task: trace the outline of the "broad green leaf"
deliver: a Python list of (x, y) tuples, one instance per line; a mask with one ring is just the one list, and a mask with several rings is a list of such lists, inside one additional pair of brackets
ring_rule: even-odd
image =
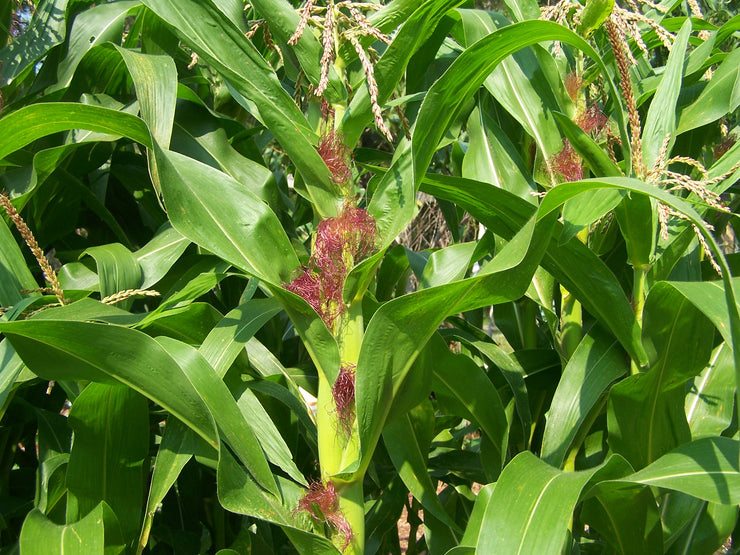
[[(553, 171), (550, 167), (550, 159), (563, 147), (557, 125), (550, 112), (561, 109), (556, 102), (537, 58), (530, 49), (514, 52), (512, 57), (502, 59), (485, 79), (484, 83), (486, 88), (491, 94), (520, 124), (528, 134), (532, 136), (543, 158), (549, 175), (548, 185), (554, 183)], [(496, 13), (479, 10), (458, 10), (462, 18), (467, 48), (477, 41), (503, 27), (509, 26), (509, 21)]]
[(37, 12), (26, 32), (22, 34), (0, 51), (0, 64), (2, 68), (2, 85), (7, 85), (47, 54), (52, 47), (62, 43), (65, 39), (67, 27), (66, 13), (68, 0), (51, 0), (39, 4)]
[(654, 496), (648, 488), (636, 486), (631, 488), (604, 488), (597, 497), (584, 501), (580, 519), (604, 537), (615, 552), (621, 555), (650, 555), (663, 552), (663, 537), (660, 517)]
[(686, 416), (692, 433), (692, 439), (721, 435), (731, 424), (734, 401), (733, 395), (734, 385), (734, 372), (732, 354), (726, 343), (722, 343), (713, 352), (709, 363), (700, 375), (695, 377), (687, 392), (685, 403)]
[(383, 441), (396, 470), (411, 494), (417, 498), (427, 512), (433, 515), (448, 527), (457, 532), (461, 532), (458, 526), (446, 512), (436, 493), (436, 485), (432, 481), (427, 471), (429, 446), (434, 424), (434, 415), (431, 407), (423, 404), (388, 424), (383, 431)]
[(129, 10), (140, 5), (139, 0), (132, 0), (101, 4), (91, 9), (83, 10), (75, 16), (69, 34), (67, 53), (57, 67), (57, 82), (50, 90), (56, 90), (68, 86), (80, 61), (89, 49), (106, 42), (119, 42), (124, 28), (124, 21)]
[(537, 189), (529, 171), (525, 168), (521, 155), (504, 132), (485, 109), (485, 102), (481, 99), (471, 113), (467, 123), (467, 128), (469, 135), (469, 144), (463, 161), (462, 170), (463, 177), (489, 183), (533, 202), (534, 198), (529, 193)]
[[(616, 207), (615, 212), (628, 254), (628, 263), (638, 270), (642, 271), (650, 267), (655, 258), (658, 236), (658, 213), (655, 202), (650, 198), (642, 195), (630, 196), (624, 196), (623, 202)], [(575, 198), (570, 203), (577, 203), (579, 198)]]
[(21, 359), (14, 350), (10, 343), (7, 339), (3, 339), (0, 343), (0, 418), (4, 415), (7, 401), (19, 375), (25, 366)]
[[(679, 492), (669, 491), (661, 498), (661, 517), (664, 533), (663, 532), (664, 546), (667, 550), (684, 534), (687, 529), (701, 512), (705, 502), (690, 495)], [(621, 485), (616, 485), (615, 488), (624, 487)]]
[(620, 483), (635, 483), (682, 492), (713, 503), (728, 504), (737, 504), (740, 500), (740, 471), (738, 464), (740, 445), (737, 440), (721, 437), (713, 437), (696, 440), (681, 446), (657, 460), (642, 470), (619, 479)]
[(282, 309), (275, 299), (252, 299), (229, 312), (210, 333), (198, 350), (221, 378), (225, 375), (231, 365), (250, 339), (264, 324)]
[(303, 298), (280, 287), (274, 287), (272, 291), (273, 295), (278, 298), (285, 309), (296, 331), (304, 342), (306, 348), (320, 373), (326, 377), (328, 383), (332, 383), (339, 371), (340, 361), (339, 347), (336, 340), (313, 309)]
[(538, 4), (535, 0), (503, 0), (505, 4), (516, 21), (521, 21), (527, 19), (537, 19), (540, 15)]
[(144, 461), (149, 453), (149, 412), (147, 399), (126, 386), (97, 384), (88, 385), (82, 393), (74, 402), (69, 417), (69, 423), (74, 431), (74, 439), (66, 475), (68, 491), (67, 514), (68, 520), (75, 521), (92, 511), (101, 501), (105, 501), (115, 513), (128, 540), (132, 541), (139, 529), (143, 496)]
[(265, 204), (246, 188), (218, 170), (177, 153), (158, 150), (156, 155), (164, 200), (172, 223), (176, 230), (189, 239), (234, 265), (272, 284), (276, 285), (289, 280), (292, 272), (299, 264), (294, 251), (277, 217)]
[(580, 22), (578, 30), (581, 35), (588, 39), (598, 28), (600, 28), (611, 13), (615, 4), (615, 0), (586, 0), (585, 5), (579, 16)]
[[(0, 305), (6, 308), (13, 306), (29, 295), (21, 292), (23, 289), (31, 291), (39, 286), (27, 266), (23, 255), (13, 235), (4, 220), (0, 226)], [(39, 296), (39, 293), (29, 293), (33, 296)]]
[(667, 553), (671, 555), (683, 554), (700, 555), (704, 553), (716, 553), (723, 545), (731, 535), (738, 518), (738, 506), (705, 502), (703, 507), (695, 516), (692, 523), (685, 532)]
[[(658, 200), (680, 213), (699, 230), (722, 270), (722, 279), (724, 287), (725, 307), (729, 314), (729, 331), (735, 359), (736, 375), (736, 380), (740, 379), (740, 327), (740, 316), (737, 305), (736, 296), (730, 270), (723, 252), (712, 233), (708, 230), (701, 216), (687, 203), (681, 199), (651, 185), (629, 178), (601, 178), (603, 179), (586, 180), (574, 183), (564, 184), (551, 190), (542, 201), (539, 211), (540, 217), (550, 213), (567, 200), (576, 196), (582, 192), (595, 188), (620, 188), (633, 193), (639, 193)], [(720, 328), (720, 333), (726, 333), (728, 329), (725, 325), (725, 332)], [(714, 322), (713, 317), (708, 317)]]
[(420, 281), (419, 288), (425, 288), (438, 286), (458, 280), (463, 279), (469, 267), (473, 261), (471, 258), (475, 251), (477, 244), (476, 242), (469, 242), (452, 245), (434, 252), (429, 257), (423, 271)]
[(566, 202), (563, 207), (563, 213), (562, 217), (564, 224), (563, 232), (560, 237), (560, 243), (567, 243), (583, 229), (599, 220), (617, 206), (623, 198), (621, 191), (607, 190), (599, 190), (583, 195), (572, 201)]
[(496, 389), (482, 368), (466, 355), (452, 353), (444, 342), (432, 336), (429, 345), (433, 350), (430, 356), (437, 362), (433, 367), (433, 390), (440, 406), (453, 410), (453, 414), (467, 418), (476, 423), (491, 442), (494, 452), (493, 460), (497, 462), (497, 467), (485, 469), (489, 476), (496, 478), (503, 466), (506, 457), (509, 431), (509, 426), (500, 397)]
[[(175, 108), (177, 85), (177, 71), (173, 59), (167, 56), (157, 56), (137, 53), (123, 48), (118, 49), (133, 80), (141, 112), (141, 118), (147, 123), (153, 138), (163, 148), (168, 149), (172, 132)], [(90, 13), (95, 10), (90, 10), (84, 13)]]
[[(421, 182), (438, 144), (451, 123), (463, 106), (478, 89), (488, 76), (505, 58), (527, 46), (548, 40), (559, 40), (578, 48), (593, 60), (603, 75), (610, 93), (616, 98), (619, 94), (598, 54), (580, 37), (558, 24), (546, 21), (524, 21), (498, 30), (488, 35), (466, 49), (453, 63), (443, 76), (435, 82), (429, 90), (420, 109), (413, 136), (413, 164), (416, 184)], [(622, 123), (621, 106), (616, 104), (617, 121)], [(620, 129), (624, 144), (628, 143), (625, 129)]]
[[(0, 324), (0, 331), (5, 334), (22, 359), (33, 372), (45, 379), (64, 380), (88, 380), (109, 383), (121, 382), (144, 394), (179, 418), (215, 448), (218, 444), (214, 422), (201, 397), (177, 364), (155, 340), (138, 331), (111, 325), (86, 322), (43, 320), (28, 320)], [(48, 360), (54, 360), (55, 364), (50, 366)]]
[[(358, 360), (356, 378), (356, 401), (362, 453), (361, 471), (365, 469), (384, 424), (391, 402), (415, 358), (445, 316), (491, 304), (496, 304), (518, 298), (525, 292), (550, 236), (552, 220), (549, 225), (532, 227), (531, 222), (475, 277), (442, 286), (422, 290), (388, 302), (378, 309), (368, 324)], [(395, 349), (383, 348), (391, 341)]]
[[(402, 26), (394, 35), (391, 43), (375, 65), (374, 72), (378, 87), (378, 102), (381, 106), (389, 99), (403, 76), (412, 56), (425, 42), (448, 11), (463, 3), (462, 0), (433, 0), (414, 4), (415, 11), (404, 21)], [(373, 120), (369, 92), (366, 86), (361, 86), (353, 97), (342, 120), (339, 131), (344, 134), (347, 145), (355, 145), (366, 126)]]
[(616, 453), (620, 453), (636, 468), (644, 467), (675, 447), (689, 441), (691, 437), (683, 407), (684, 384), (700, 372), (709, 360), (714, 329), (709, 320), (672, 287), (659, 283), (652, 288), (645, 304), (644, 313), (643, 341), (652, 361), (648, 372), (631, 376), (613, 387), (609, 399), (609, 443)]
[(716, 43), (718, 46), (723, 43), (726, 39), (730, 37), (738, 30), (740, 30), (740, 14), (733, 17), (722, 25), (718, 31), (717, 36), (717, 41)]
[[(641, 363), (648, 362), (640, 341), (640, 331), (631, 306), (620, 284), (605, 264), (588, 248), (576, 238), (560, 246), (556, 241), (551, 242), (543, 258), (542, 266), (570, 291), (591, 314), (600, 320), (620, 341), (633, 358)], [(452, 201), (467, 211), (488, 228), (507, 239), (513, 236), (535, 209), (531, 204), (505, 191), (484, 183), (446, 176), (427, 174), (422, 183), (422, 190), (437, 197)], [(552, 191), (568, 190), (568, 184), (561, 184)], [(554, 235), (558, 236), (557, 226)]]
[(395, 239), (413, 218), (417, 211), (413, 173), (411, 143), (403, 138), (395, 151), (392, 165), (383, 175), (374, 192), (366, 210), (375, 218), (378, 235), (378, 248), (385, 248)]
[(244, 420), (248, 422), (268, 458), (268, 460), (283, 470), (287, 475), (300, 484), (307, 486), (308, 484), (305, 478), (294, 462), (292, 454), (271, 416), (263, 406), (246, 383), (237, 400), (238, 406), (241, 411)]
[(55, 133), (72, 129), (85, 129), (97, 132), (124, 136), (151, 148), (151, 137), (145, 123), (140, 119), (127, 113), (91, 105), (57, 102), (36, 104), (22, 108), (0, 119), (0, 159), (42, 137)]
[(217, 120), (205, 109), (192, 102), (182, 102), (178, 104), (172, 145), (173, 150), (222, 170), (276, 210), (279, 203), (278, 192), (272, 173), (264, 166), (239, 154), (232, 145), (224, 127), (227, 122)]
[[(464, 535), (460, 542), (461, 546), (476, 546), (481, 532), (481, 527), (486, 510), (495, 489), (496, 482), (486, 485), (481, 488), (478, 493), (466, 527)], [(467, 552), (464, 552), (459, 555), (467, 555)]]
[(302, 191), (313, 204), (314, 209), (323, 217), (335, 216), (340, 199), (338, 190), (331, 180), (328, 169), (314, 147), (317, 137), (289, 95), (282, 86), (274, 71), (240, 30), (231, 23), (226, 16), (210, 3), (204, 3), (193, 0), (184, 0), (174, 3), (163, 0), (143, 0), (144, 4), (175, 28), (183, 40), (206, 62), (222, 75), (236, 91), (256, 104), (261, 118), (301, 173), (306, 183), (306, 190)]
[(300, 518), (295, 510), (299, 499), (305, 491), (301, 487), (280, 477), (276, 477), (280, 494), (280, 500), (266, 494), (264, 490), (257, 485), (249, 474), (237, 462), (227, 450), (221, 450), (218, 466), (217, 479), (219, 500), (225, 509), (236, 513), (252, 516), (279, 525), (301, 552), (312, 553), (319, 555), (337, 555), (338, 551), (328, 539), (312, 534), (308, 529), (308, 517)]
[(33, 555), (83, 555), (104, 554), (105, 536), (103, 520), (103, 504), (101, 503), (81, 520), (67, 525), (60, 525), (53, 522), (37, 509), (31, 510), (25, 518), (21, 532), (19, 546), (24, 554)]
[[(143, 542), (149, 535), (154, 517), (158, 508), (170, 489), (175, 483), (182, 470), (191, 458), (203, 445), (202, 439), (184, 424), (174, 417), (170, 417), (167, 421), (154, 464), (146, 507), (144, 520), (139, 541)], [(204, 449), (210, 449), (206, 445)]]
[(92, 257), (96, 262), (101, 296), (105, 297), (124, 290), (138, 288), (142, 279), (141, 270), (133, 254), (121, 244), (115, 243), (107, 245), (88, 248), (84, 253)]
[(160, 337), (156, 340), (174, 359), (199, 393), (213, 416), (224, 440), (228, 443), (256, 481), (271, 493), (277, 493), (276, 485), (263, 450), (276, 459), (275, 463), (291, 471), (290, 464), (283, 460), (284, 453), (274, 451), (271, 444), (261, 446), (250, 423), (242, 413), (234, 398), (228, 388), (205, 359), (195, 348), (167, 337)]
[[(687, 299), (711, 321), (728, 344), (732, 341), (730, 317), (728, 313), (727, 306), (723, 301), (725, 294), (723, 286), (719, 281), (685, 282), (672, 281), (668, 283)], [(732, 278), (733, 284), (740, 284), (740, 278)]]
[(145, 315), (140, 324), (143, 328), (174, 309), (182, 308), (216, 287), (220, 281), (224, 278), (230, 265), (217, 257), (209, 256), (195, 260), (189, 268), (183, 272), (164, 297), (157, 308)]
[(725, 59), (713, 73), (711, 79), (697, 99), (680, 112), (677, 125), (676, 134), (680, 134), (718, 120), (728, 113), (732, 113), (740, 104), (740, 50), (736, 49), (729, 53)]
[(626, 464), (618, 458), (612, 457), (603, 465), (579, 472), (563, 472), (548, 465), (526, 450), (516, 456), (505, 468), (498, 480), (484, 515), (477, 544), (477, 553), (560, 553), (565, 545), (569, 523), (574, 509), (583, 491), (591, 481), (596, 482), (602, 475), (624, 474)]
[(525, 382), (526, 372), (517, 359), (493, 342), (479, 340), (466, 333), (455, 332), (451, 334), (466, 345), (475, 349), (495, 366), (507, 382), (510, 388), (515, 401), (516, 410), (523, 430), (525, 447), (528, 443), (529, 437), (526, 431), (531, 429), (532, 418), (527, 387)]
[(589, 422), (588, 418), (594, 408), (599, 406), (599, 401), (608, 389), (609, 385), (628, 371), (628, 365), (616, 341), (606, 337), (595, 329), (585, 336), (568, 362), (564, 370), (547, 413), (541, 453), (542, 460), (558, 468), (563, 464), (569, 449), (577, 437), (582, 436), (586, 430), (581, 428)]
[[(316, 454), (317, 451), (316, 441), (317, 433), (317, 429), (310, 409), (297, 386), (289, 381), (288, 388), (268, 379), (263, 380), (254, 380), (247, 383), (247, 387), (252, 391), (268, 396), (281, 402), (296, 416), (307, 432), (305, 438)], [(256, 365), (250, 356), (250, 367)], [(298, 481), (303, 484), (303, 479)]]
[(142, 277), (139, 287), (145, 290), (160, 281), (191, 243), (174, 229), (169, 222), (162, 226), (148, 243), (134, 253), (138, 265), (141, 271)]
[(671, 49), (662, 78), (653, 98), (644, 124), (642, 138), (644, 166), (649, 169), (653, 167), (665, 138), (673, 135), (676, 130), (676, 104), (681, 88), (686, 49), (690, 33), (692, 29), (691, 20), (687, 18), (676, 38)]

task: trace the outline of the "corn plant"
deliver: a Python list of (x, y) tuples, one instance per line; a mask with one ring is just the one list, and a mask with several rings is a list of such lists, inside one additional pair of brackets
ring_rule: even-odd
[(623, 0), (474, 2), (463, 0), (230, 0), (0, 1), (0, 201), (5, 219), (0, 228), (0, 516), (1, 553), (303, 553), (307, 554), (706, 553), (732, 549), (740, 499), (740, 460), (736, 384), (740, 382), (740, 318), (735, 294), (740, 62), (740, 17), (729, 1)]

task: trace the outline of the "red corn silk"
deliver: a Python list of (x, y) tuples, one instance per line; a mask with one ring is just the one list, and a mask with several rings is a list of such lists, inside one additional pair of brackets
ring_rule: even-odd
[(347, 433), (351, 432), (355, 408), (355, 364), (347, 364), (342, 366), (340, 371), (332, 387), (332, 393), (335, 404), (337, 416), (342, 429)]
[(289, 284), (285, 285), (286, 289), (303, 297), (322, 318), (329, 329), (344, 309), (342, 293), (346, 277), (355, 261), (367, 255), (375, 249), (376, 228), (374, 219), (363, 209), (346, 205), (337, 217), (328, 218), (318, 223), (312, 254), (307, 265)]
[(592, 133), (597, 134), (604, 130), (609, 120), (607, 116), (600, 110), (596, 104), (589, 104), (584, 112), (580, 113), (576, 118), (575, 122), (585, 133), (590, 134)]
[(345, 517), (343, 516), (339, 507), (338, 497), (333, 485), (330, 481), (325, 485), (320, 482), (312, 482), (304, 495), (298, 502), (297, 511), (307, 511), (313, 519), (323, 522), (328, 522), (344, 539), (343, 551), (353, 539), (353, 533), (349, 524)]
[(319, 154), (329, 169), (334, 182), (339, 185), (347, 184), (352, 178), (351, 164), (352, 152), (348, 146), (343, 142), (342, 138), (333, 131), (323, 137), (317, 149)]
[(561, 176), (564, 181), (580, 181), (583, 177), (583, 173), (582, 160), (568, 140), (566, 140), (563, 149), (558, 153), (552, 156), (550, 160), (553, 170)]

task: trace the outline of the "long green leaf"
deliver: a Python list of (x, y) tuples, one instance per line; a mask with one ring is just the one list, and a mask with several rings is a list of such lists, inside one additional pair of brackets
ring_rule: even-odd
[(680, 134), (718, 120), (728, 113), (732, 113), (740, 104), (740, 50), (736, 49), (729, 53), (725, 59), (713, 73), (711, 79), (697, 99), (691, 104), (685, 107), (679, 114), (676, 133)]
[(606, 475), (624, 475), (627, 464), (617, 458), (612, 457), (604, 465), (579, 472), (563, 472), (548, 465), (529, 452), (525, 451), (516, 456), (505, 468), (497, 483), (484, 515), (477, 544), (477, 553), (517, 554), (538, 553), (560, 553), (564, 548), (570, 519), (582, 492), (591, 481), (598, 481), (599, 477)]
[[(433, 368), (433, 390), (440, 405), (456, 411), (452, 414), (466, 417), (477, 424), (490, 441), (494, 452), (492, 459), (498, 467), (485, 469), (494, 480), (504, 463), (507, 450), (509, 427), (503, 405), (496, 389), (482, 368), (466, 355), (453, 353), (444, 343), (433, 336), (428, 345), (434, 349), (432, 356), (435, 361)], [(469, 395), (475, 390), (475, 395)]]
[[(0, 323), (0, 331), (5, 334), (20, 356), (33, 372), (46, 379), (63, 380), (88, 380), (111, 383), (121, 382), (137, 390), (177, 416), (215, 448), (218, 444), (214, 422), (201, 397), (176, 363), (155, 340), (138, 331), (111, 325), (86, 322), (43, 320), (26, 320), (9, 323)], [(52, 367), (49, 360), (56, 361)]]
[(188, 246), (190, 242), (174, 229), (169, 221), (159, 229), (151, 240), (134, 254), (142, 275), (139, 287), (143, 289), (147, 289), (158, 282), (179, 258)]
[(425, 510), (433, 515), (448, 527), (457, 532), (461, 532), (453, 519), (449, 516), (436, 493), (436, 485), (432, 481), (427, 471), (429, 443), (431, 439), (428, 432), (433, 429), (434, 417), (431, 407), (426, 407), (422, 404), (417, 408), (390, 423), (383, 431), (383, 440), (389, 455), (399, 475), (406, 485), (410, 493), (420, 501)]
[(139, 529), (143, 496), (144, 461), (148, 455), (149, 445), (149, 411), (147, 399), (128, 387), (93, 383), (88, 385), (82, 393), (74, 402), (69, 417), (69, 422), (74, 431), (74, 440), (65, 477), (68, 490), (67, 516), (73, 521), (87, 514), (102, 501), (106, 502), (116, 514), (128, 542), (132, 541)]
[(68, 0), (56, 0), (44, 2), (38, 6), (39, 9), (26, 32), (22, 34), (0, 51), (0, 64), (2, 68), (3, 76), (2, 85), (7, 85), (47, 54), (52, 47), (62, 43), (65, 39), (67, 27), (67, 20), (66, 15)]
[(177, 73), (174, 61), (170, 57), (141, 54), (122, 48), (118, 49), (133, 80), (141, 112), (141, 117), (147, 124), (152, 134), (153, 139), (157, 141), (162, 148), (168, 148), (172, 131), (175, 112), (177, 85)]
[[(518, 298), (525, 292), (551, 234), (552, 220), (549, 225), (532, 227), (530, 223), (475, 277), (442, 286), (422, 290), (388, 302), (378, 310), (368, 324), (358, 360), (356, 377), (356, 400), (362, 455), (360, 470), (365, 469), (384, 424), (391, 402), (415, 358), (445, 316), (490, 304), (496, 304)], [(394, 342), (394, 349), (384, 348), (390, 341)]]
[(137, 288), (141, 282), (141, 270), (133, 254), (121, 244), (113, 244), (88, 248), (84, 253), (92, 257), (96, 262), (101, 295), (105, 297), (124, 290)]
[[(645, 365), (647, 360), (640, 338), (640, 331), (631, 306), (617, 279), (603, 262), (588, 248), (575, 238), (561, 246), (556, 240), (550, 243), (541, 264), (580, 301), (586, 309), (608, 327), (634, 359)], [(507, 239), (513, 235), (536, 209), (530, 203), (490, 184), (447, 176), (428, 174), (421, 183), (422, 191), (455, 203), (466, 210), (488, 228)], [(553, 189), (559, 190), (563, 187), (568, 188), (565, 183)], [(558, 236), (557, 228), (554, 235)]]
[[(613, 97), (618, 98), (618, 91), (611, 80), (602, 60), (593, 48), (580, 37), (558, 24), (546, 21), (524, 21), (501, 29), (488, 35), (469, 47), (456, 59), (448, 70), (429, 90), (421, 107), (413, 135), (413, 165), (416, 184), (421, 181), (440, 141), (453, 119), (497, 65), (507, 57), (525, 47), (547, 40), (560, 40), (578, 48), (593, 60), (601, 72)], [(621, 106), (617, 104), (617, 121), (622, 123)], [(623, 142), (627, 144), (626, 131), (622, 129)]]
[[(563, 147), (557, 125), (550, 112), (561, 109), (554, 100), (554, 96), (538, 60), (532, 51), (528, 49), (516, 52), (513, 56), (501, 60), (484, 82), (486, 88), (491, 94), (522, 126), (533, 139), (543, 157), (548, 174), (552, 174), (550, 159)], [(498, 14), (481, 10), (460, 10), (466, 39), (466, 46), (470, 46), (484, 37), (509, 24), (508, 20)], [(552, 183), (553, 175), (549, 175), (548, 185)]]
[(684, 445), (665, 455), (640, 471), (618, 479), (622, 483), (637, 483), (682, 492), (714, 503), (729, 504), (738, 504), (740, 500), (740, 469), (738, 463), (740, 455), (740, 444), (737, 440), (721, 437), (711, 437), (697, 440)]
[(696, 376), (686, 395), (685, 406), (686, 417), (691, 430), (692, 439), (715, 436), (719, 436), (731, 425), (734, 401), (733, 397), (734, 383), (734, 373), (732, 353), (727, 344), (723, 342), (713, 352), (710, 362), (700, 375)]
[(301, 552), (319, 555), (338, 555), (338, 551), (329, 540), (308, 531), (308, 519), (299, 519), (295, 509), (304, 490), (295, 484), (280, 477), (277, 480), (281, 499), (266, 494), (264, 490), (257, 485), (252, 478), (227, 450), (222, 450), (219, 457), (217, 480), (219, 501), (226, 510), (237, 513), (252, 516), (279, 525)]
[(714, 331), (711, 322), (672, 287), (659, 283), (652, 288), (645, 304), (643, 338), (652, 360), (648, 372), (629, 377), (612, 388), (609, 403), (609, 443), (613, 450), (621, 454), (636, 468), (641, 468), (675, 447), (690, 440), (691, 436), (683, 408), (684, 384), (700, 372), (708, 363)]
[(49, 90), (54, 90), (67, 87), (70, 83), (79, 63), (89, 50), (106, 42), (119, 43), (124, 27), (124, 22), (128, 12), (141, 4), (138, 0), (129, 0), (102, 4), (77, 14), (72, 23), (67, 44), (67, 54), (57, 65), (57, 81)]
[(276, 215), (256, 196), (231, 178), (216, 169), (174, 152), (158, 150), (156, 155), (164, 199), (172, 224), (182, 235), (238, 267), (274, 285), (289, 281), (292, 272), (299, 264), (294, 251)]
[(25, 518), (21, 532), (19, 545), (24, 554), (35, 555), (88, 555), (92, 553), (104, 553), (105, 546), (103, 516), (103, 505), (101, 504), (82, 519), (69, 525), (58, 525), (37, 509), (33, 509)]
[(42, 137), (55, 133), (72, 129), (84, 129), (97, 132), (124, 136), (151, 148), (151, 138), (146, 124), (138, 117), (119, 111), (92, 105), (59, 102), (36, 104), (22, 108), (0, 119), (0, 159)]
[(469, 145), (463, 160), (462, 174), (465, 178), (489, 183), (497, 187), (502, 188), (532, 202), (534, 198), (529, 194), (537, 189), (529, 171), (525, 168), (520, 154), (517, 149), (487, 111), (485, 102), (482, 98), (471, 113), (467, 123), (467, 129), (469, 136)]
[[(7, 308), (13, 306), (29, 295), (21, 292), (25, 289), (30, 291), (37, 288), (38, 286), (27, 266), (23, 255), (10, 230), (4, 221), (0, 225), (0, 305)], [(38, 296), (38, 293), (30, 295)]]
[[(158, 337), (157, 341), (179, 365), (197, 390), (213, 416), (224, 440), (228, 443), (256, 481), (272, 493), (277, 494), (277, 487), (261, 445), (258, 441), (251, 424), (242, 413), (228, 388), (200, 353), (193, 347), (167, 337)], [(292, 465), (283, 459), (285, 454), (271, 449), (274, 444), (264, 445), (265, 450), (276, 459), (275, 463), (293, 472)]]
[(687, 18), (674, 42), (660, 83), (650, 106), (645, 122), (642, 137), (644, 165), (651, 169), (654, 164), (665, 138), (673, 135), (676, 129), (676, 104), (681, 88), (686, 49), (692, 27), (691, 20)]
[(274, 71), (240, 30), (231, 23), (225, 15), (212, 4), (189, 0), (181, 0), (175, 3), (164, 0), (143, 0), (144, 4), (175, 28), (178, 33), (201, 58), (223, 75), (238, 92), (256, 104), (259, 110), (259, 115), (301, 173), (306, 183), (306, 195), (312, 202), (315, 210), (323, 217), (336, 215), (339, 192), (330, 177), (328, 169), (314, 147), (317, 137), (289, 95), (282, 86)]
[(588, 416), (610, 384), (627, 372), (628, 366), (615, 342), (595, 331), (584, 337), (565, 367), (546, 416), (546, 424), (542, 444), (542, 460), (556, 467), (561, 466), (574, 440), (579, 434), (580, 428), (587, 420)]
[(651, 555), (655, 553), (663, 552), (663, 537), (660, 517), (654, 496), (648, 488), (635, 486), (631, 488), (619, 487), (602, 489), (598, 497), (586, 500), (583, 505), (581, 520), (604, 537), (619, 555)]

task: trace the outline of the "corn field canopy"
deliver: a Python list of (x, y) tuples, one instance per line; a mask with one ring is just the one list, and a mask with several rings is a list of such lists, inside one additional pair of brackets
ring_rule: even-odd
[(727, 0), (0, 0), (0, 555), (288, 555), (657, 555), (740, 554), (740, 304), (740, 142), (740, 5)]

